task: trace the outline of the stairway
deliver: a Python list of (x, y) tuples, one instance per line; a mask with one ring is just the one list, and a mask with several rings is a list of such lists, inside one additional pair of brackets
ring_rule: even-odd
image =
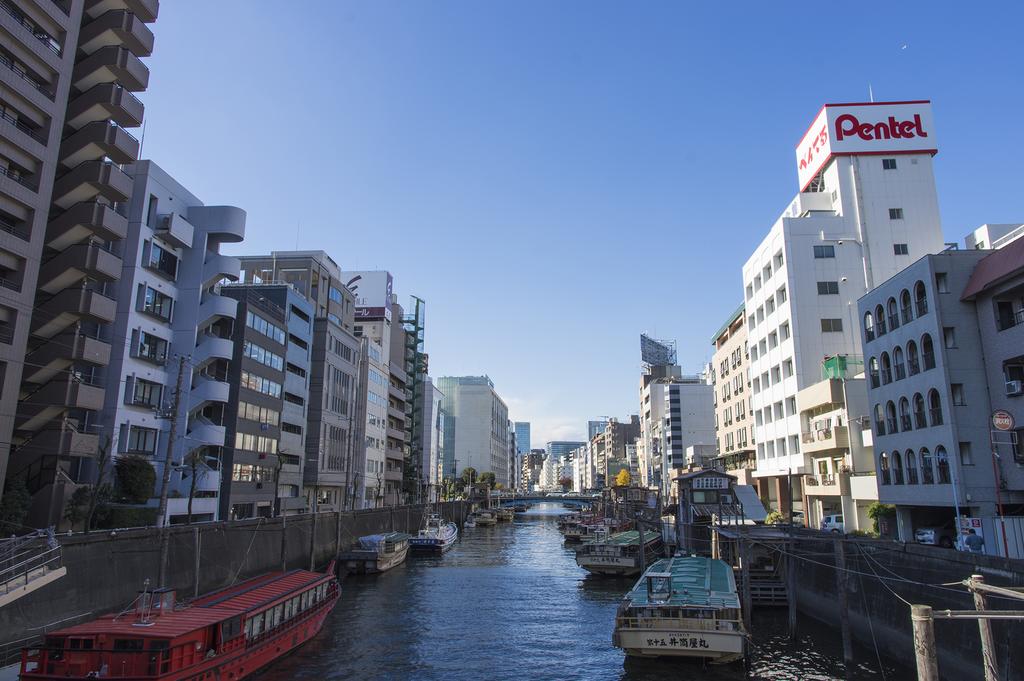
[(51, 529), (37, 530), (31, 534), (0, 541), (0, 608), (5, 606), (23, 596), (66, 575), (66, 569), (62, 564), (61, 548)]

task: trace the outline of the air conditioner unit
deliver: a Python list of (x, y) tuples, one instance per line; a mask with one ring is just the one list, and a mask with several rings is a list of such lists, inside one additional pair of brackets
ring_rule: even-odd
[(1018, 380), (1007, 381), (1005, 385), (1006, 393), (1009, 396), (1020, 395), (1024, 394), (1024, 381)]

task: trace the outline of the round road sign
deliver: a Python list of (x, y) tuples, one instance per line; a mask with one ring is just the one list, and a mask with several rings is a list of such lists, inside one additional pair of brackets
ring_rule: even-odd
[(1012, 414), (1004, 410), (996, 410), (992, 415), (992, 424), (995, 429), (1002, 431), (1006, 431), (1013, 430), (1015, 425), (1015, 420)]

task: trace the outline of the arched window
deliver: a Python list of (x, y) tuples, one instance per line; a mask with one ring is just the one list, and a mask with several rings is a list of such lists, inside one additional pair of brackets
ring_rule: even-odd
[(912, 340), (907, 343), (907, 359), (909, 374), (911, 376), (920, 373), (920, 361), (919, 359), (917, 345), (915, 341)]
[(899, 431), (897, 423), (896, 409), (895, 404), (890, 400), (886, 405), (886, 425), (887, 429), (890, 434), (898, 433)]
[(892, 382), (892, 375), (891, 362), (887, 352), (883, 352), (880, 357), (881, 371), (881, 381), (883, 385), (888, 384)]
[(904, 432), (912, 430), (912, 424), (910, 412), (910, 406), (909, 401), (906, 397), (902, 397), (899, 401), (899, 413), (901, 429)]
[(881, 477), (881, 484), (891, 484), (891, 478), (888, 455), (883, 451), (879, 456), (879, 470)]
[(901, 380), (906, 377), (906, 370), (904, 362), (904, 354), (902, 349), (898, 345), (893, 352), (893, 361), (895, 376), (895, 380)]
[(891, 463), (893, 484), (904, 484), (902, 460), (900, 452), (897, 450), (892, 452), (891, 457), (892, 461)]
[(928, 313), (928, 304), (924, 282), (920, 281), (917, 281), (914, 288), (916, 305), (916, 315), (920, 317)]
[(884, 308), (879, 304), (875, 309), (875, 313), (876, 335), (880, 337), (886, 333), (885, 314)]
[(878, 388), (880, 384), (879, 381), (879, 366), (877, 358), (871, 357), (869, 360), (869, 375), (871, 388)]
[(888, 311), (888, 325), (890, 330), (894, 330), (899, 327), (899, 320), (897, 304), (895, 298), (890, 298), (887, 303)]
[(920, 393), (916, 393), (913, 397), (913, 407), (915, 427), (919, 429), (927, 427), (927, 423), (924, 399)]
[(906, 288), (901, 292), (900, 301), (901, 312), (903, 324), (906, 324), (913, 320), (913, 315), (911, 297), (910, 293)]
[(907, 450), (905, 454), (906, 480), (908, 484), (918, 484), (918, 473), (916, 456), (912, 450)]
[(941, 401), (938, 391), (933, 388), (928, 395), (928, 401), (930, 425), (935, 426), (942, 425), (943, 421)]
[(945, 448), (939, 445), (936, 450), (935, 455), (937, 470), (937, 480), (939, 484), (949, 484), (951, 481), (949, 463)]
[(875, 336), (874, 322), (872, 313), (869, 311), (865, 313), (864, 322), (865, 342), (869, 342), (873, 340)]
[(875, 418), (875, 425), (876, 435), (880, 436), (884, 436), (886, 432), (885, 427), (883, 410), (881, 404), (876, 404), (874, 408)]
[(921, 341), (921, 349), (923, 366), (925, 371), (935, 368), (936, 364), (935, 359), (933, 343), (930, 334), (923, 334)]
[(920, 450), (920, 461), (923, 484), (934, 484), (935, 479), (934, 476), (932, 456), (928, 448), (926, 447)]

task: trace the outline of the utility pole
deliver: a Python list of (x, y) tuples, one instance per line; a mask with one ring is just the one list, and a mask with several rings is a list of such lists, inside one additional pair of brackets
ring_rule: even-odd
[(176, 387), (169, 412), (170, 424), (162, 476), (162, 484), (158, 508), (157, 520), (158, 526), (161, 530), (160, 544), (159, 577), (158, 583), (162, 587), (167, 587), (167, 568), (169, 548), (169, 538), (167, 512), (168, 498), (174, 448), (177, 437), (177, 423), (187, 357), (180, 354)]
[(911, 605), (911, 614), (913, 633), (913, 639), (918, 677), (918, 681), (939, 681), (934, 634), (933, 608), (926, 605)]

